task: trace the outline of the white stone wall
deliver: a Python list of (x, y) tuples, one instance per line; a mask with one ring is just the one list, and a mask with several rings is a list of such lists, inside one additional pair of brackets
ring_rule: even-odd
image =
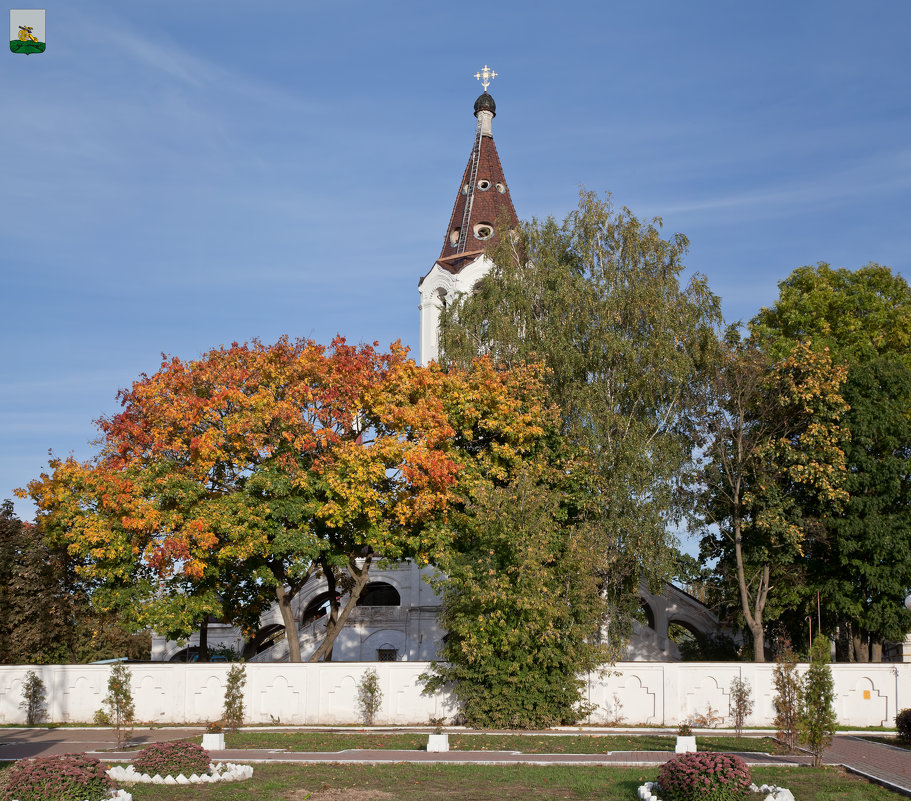
[[(419, 675), (430, 668), (427, 662), (400, 662), (392, 663), (248, 664), (245, 692), (246, 722), (310, 725), (357, 724), (356, 687), (365, 670), (374, 667), (378, 673), (384, 700), (376, 721), (378, 725), (425, 724), (433, 717), (452, 719), (457, 710), (450, 694), (424, 695)], [(742, 676), (752, 686), (755, 706), (747, 726), (770, 726), (773, 718), (773, 664), (625, 662), (587, 680), (587, 699), (597, 707), (588, 722), (595, 724), (630, 724), (675, 725), (695, 713), (705, 713), (709, 705), (721, 718), (721, 725), (729, 724), (729, 685), (734, 676)], [(198, 723), (220, 718), (228, 664), (143, 663), (130, 665), (137, 721), (160, 724)], [(842, 726), (892, 725), (896, 710), (911, 707), (911, 664), (832, 664), (836, 693), (836, 713)], [(48, 720), (56, 722), (91, 722), (104, 697), (110, 668), (106, 665), (32, 666), (47, 686)], [(0, 724), (25, 723), (24, 713), (19, 706), (27, 666), (0, 666)]]

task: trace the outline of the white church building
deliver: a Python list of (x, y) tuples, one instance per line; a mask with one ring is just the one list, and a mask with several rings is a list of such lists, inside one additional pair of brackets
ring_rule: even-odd
[[(420, 303), (420, 361), (423, 366), (438, 358), (438, 331), (440, 310), (459, 294), (470, 292), (478, 280), (493, 267), (484, 250), (504, 233), (498, 226), (512, 227), (519, 223), (491, 130), (497, 107), (487, 89), (494, 74), (486, 67), (476, 76), (482, 80), (484, 91), (473, 104), (476, 127), (473, 146), (459, 186), (439, 257), (419, 281)], [(426, 580), (434, 570), (406, 561), (387, 569), (371, 569), (371, 579), (334, 644), (331, 661), (427, 661), (435, 659), (445, 633), (438, 623), (441, 600)], [(668, 636), (669, 625), (676, 624), (699, 636), (718, 632), (720, 622), (708, 608), (679, 588), (667, 584), (660, 596), (640, 591), (647, 624), (635, 620), (627, 660), (674, 661), (681, 659), (677, 646)], [(287, 662), (288, 650), (279, 609), (275, 606), (262, 617), (257, 634), (248, 641), (238, 628), (210, 622), (208, 629), (209, 649), (228, 648), (254, 662)], [(306, 585), (294, 600), (302, 660), (306, 661), (323, 639), (330, 598), (325, 580)], [(153, 639), (152, 659), (159, 661), (192, 661), (197, 657), (198, 634), (184, 645), (158, 637)]]

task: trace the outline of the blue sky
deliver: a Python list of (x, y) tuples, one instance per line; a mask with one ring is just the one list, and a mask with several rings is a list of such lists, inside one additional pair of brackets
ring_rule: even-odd
[[(692, 240), (688, 266), (707, 275), (730, 320), (747, 319), (776, 298), (776, 284), (797, 266), (822, 260), (851, 269), (875, 260), (911, 277), (911, 47), (911, 3), (892, 2), (631, 2), (493, 3), (262, 2), (137, 0), (117, 3), (47, 3), (47, 53), (0, 56), (4, 121), (0, 129), (0, 230), (2, 237), (2, 380), (0, 384), (0, 500), (38, 474), (52, 452), (90, 458), (96, 418), (116, 411), (116, 390), (158, 366), (162, 352), (190, 358), (225, 342), (295, 336), (418, 344), (417, 281), (437, 257), (474, 134), (473, 102), (481, 88), (472, 75), (487, 63), (500, 74), (490, 88), (499, 108), (493, 132), (519, 217), (565, 216), (581, 187), (608, 192), (641, 217), (663, 216), (666, 234), (682, 231)], [(17, 500), (17, 513), (30, 518), (32, 506)]]

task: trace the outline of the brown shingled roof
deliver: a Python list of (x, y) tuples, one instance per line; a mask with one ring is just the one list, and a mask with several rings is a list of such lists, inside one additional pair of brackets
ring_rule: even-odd
[[(489, 244), (497, 241), (501, 232), (496, 229), (496, 224), (504, 217), (511, 227), (518, 226), (518, 220), (495, 145), (492, 136), (476, 134), (474, 148), (480, 148), (475, 186), (466, 189), (470, 177), (474, 153), (473, 149), (461, 181), (448, 228), (445, 233), (443, 246), (438, 262), (443, 268), (457, 274), (473, 258), (464, 260), (472, 252), (476, 257)], [(472, 192), (474, 196), (468, 226), (468, 232), (462, 254), (458, 249), (458, 232), (463, 223), (465, 208)], [(487, 240), (479, 239), (474, 235), (475, 227), (485, 223), (494, 228), (494, 236)]]

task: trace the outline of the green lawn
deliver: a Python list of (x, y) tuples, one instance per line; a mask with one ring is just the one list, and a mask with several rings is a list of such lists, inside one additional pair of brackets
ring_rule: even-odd
[(871, 736), (865, 735), (862, 739), (871, 741), (909, 750), (911, 750), (911, 741), (902, 741), (896, 736)]
[[(182, 788), (136, 785), (129, 789), (136, 801), (173, 801), (179, 795), (180, 801), (301, 801), (308, 798), (312, 801), (443, 801), (497, 801), (532, 798), (536, 801), (571, 799), (598, 801), (635, 801), (637, 787), (646, 780), (655, 780), (657, 768), (618, 768), (578, 767), (418, 765), (400, 763), (392, 765), (255, 765), (253, 779), (238, 783)], [(896, 801), (900, 796), (835, 769), (787, 768), (757, 768), (752, 773), (757, 783), (771, 783), (791, 788), (798, 801)]]
[[(515, 734), (505, 735), (449, 733), (450, 749), (458, 751), (516, 751), (528, 754), (553, 753), (604, 753), (610, 751), (674, 751), (675, 737), (655, 735), (533, 735)], [(292, 751), (333, 752), (351, 749), (389, 750), (424, 750), (427, 742), (427, 734), (414, 732), (392, 733), (359, 732), (259, 732), (248, 730), (226, 734), (226, 748), (265, 748)], [(741, 737), (714, 735), (696, 737), (700, 750), (740, 751), (756, 751), (766, 753), (781, 753), (780, 746), (770, 737)]]

